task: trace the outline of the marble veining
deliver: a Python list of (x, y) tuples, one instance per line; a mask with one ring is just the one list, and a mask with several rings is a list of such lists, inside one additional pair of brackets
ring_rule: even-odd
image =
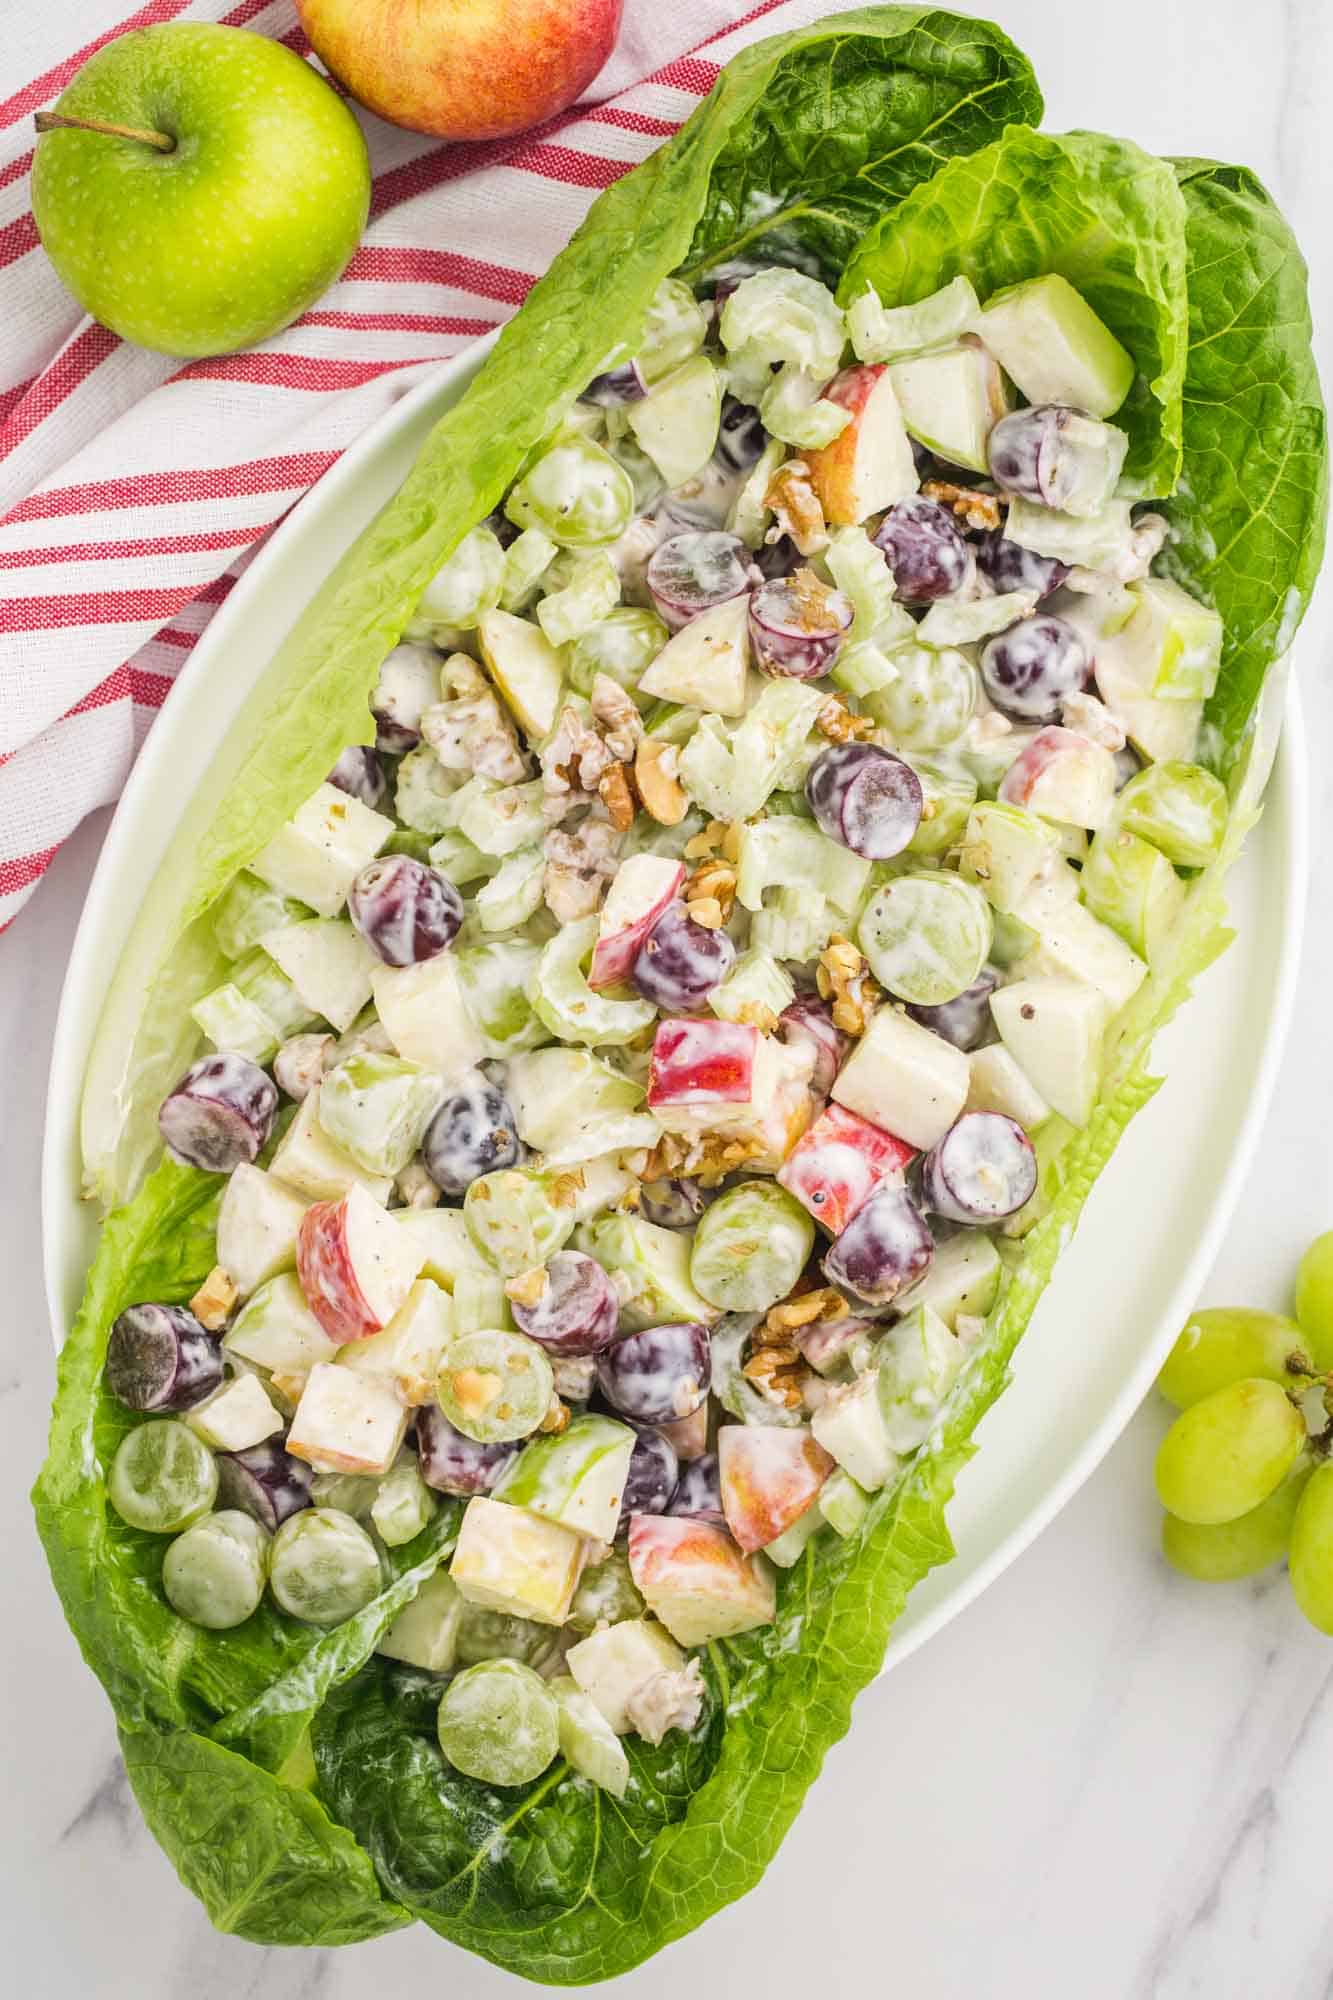
[[(754, 1895), (620, 1984), (643, 2000), (680, 1992), (855, 1996), (891, 1990), (932, 2000), (1326, 2000), (1333, 1992), (1333, 1908), (1327, 1890), (1328, 1773), (1333, 1767), (1333, 1647), (1303, 1625), (1280, 1576), (1219, 1590), (1182, 1584), (1159, 1560), (1149, 1469), (1164, 1418), (1149, 1404), (1063, 1515), (973, 1608), (862, 1698), (851, 1739), (837, 1748), (778, 1860)], [(9, 1530), (0, 1581), (7, 1778), (0, 1851), (0, 1931), (14, 1988), (59, 2000), (330, 2000), (451, 1988), (476, 2000), (515, 1990), (509, 1978), (416, 1930), (340, 1953), (265, 1950), (214, 1934), (147, 1834), (128, 1790), (103, 1697), (80, 1661), (49, 1589), (26, 1498), (43, 1449), (53, 1363), (39, 1273), (36, 1175), (47, 1058), (61, 974), (106, 817), (81, 831), (0, 948), (0, 1047), (4, 1054), (4, 1143), (0, 1160), (0, 1256), (10, 1313), (0, 1376), (0, 1489)], [(1036, 0), (990, 0), (1047, 85), (1049, 123), (1119, 130), (1157, 149), (1247, 160), (1276, 191), (1303, 235), (1323, 335), (1333, 323), (1328, 191), (1333, 184), (1333, 9), (1323, 0), (1124, 0), (1112, 8)], [(1328, 586), (1302, 646), (1316, 832), (1316, 900), (1293, 1031), (1266, 1132), (1207, 1298), (1278, 1304), (1304, 1240), (1333, 1221), (1327, 1115), (1333, 1071), (1326, 1030), (1333, 952), (1318, 869), (1333, 864), (1333, 702), (1328, 689)], [(85, 43), (108, 18), (88, 0), (48, 0), (71, 20), (67, 46)], [(28, 77), (19, 24), (0, 64), (0, 97)]]

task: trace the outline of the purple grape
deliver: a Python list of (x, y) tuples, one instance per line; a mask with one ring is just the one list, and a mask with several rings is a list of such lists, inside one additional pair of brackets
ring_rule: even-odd
[(1068, 565), (1008, 540), (999, 528), (983, 534), (977, 544), (977, 564), (998, 594), (1021, 590), (1035, 590), (1042, 598), (1060, 586), (1068, 575)]
[(765, 581), (774, 581), (789, 576), (804, 563), (805, 559), (790, 536), (783, 534), (774, 542), (764, 541), (751, 558)]
[[(988, 437), (987, 452), (990, 471), (997, 484), (1007, 491), (1057, 510), (1066, 508), (1085, 484), (1084, 462), (1090, 449), (1085, 428), (1080, 441), (1077, 429), (1091, 425), (1095, 431), (1101, 429), (1082, 410), (1060, 405), (1042, 405), (1013, 411), (996, 422)], [(1074, 437), (1065, 435), (1075, 426)]]
[(139, 1411), (185, 1410), (198, 1404), (222, 1384), (223, 1368), (219, 1344), (184, 1306), (143, 1302), (125, 1309), (113, 1323), (108, 1339), (105, 1363), (105, 1380), (112, 1394), (128, 1408)]
[(440, 700), (439, 655), (424, 645), (406, 642), (390, 652), (382, 664), (370, 706), (377, 725), (377, 749), (390, 754), (404, 754), (420, 743), (420, 720), (424, 709)]
[(552, 1256), (546, 1266), (547, 1286), (535, 1304), (512, 1303), (513, 1317), (520, 1330), (552, 1354), (564, 1357), (593, 1355), (609, 1346), (617, 1338), (620, 1300), (604, 1268), (593, 1257), (567, 1249)]
[(668, 1510), (677, 1484), (679, 1469), (677, 1454), (668, 1440), (655, 1430), (636, 1426), (636, 1439), (623, 1490), (622, 1507), (617, 1534), (624, 1534), (631, 1515), (640, 1513), (659, 1514)]
[(269, 1136), (278, 1102), (278, 1090), (268, 1075), (246, 1056), (220, 1051), (197, 1061), (186, 1073), (160, 1107), (158, 1127), (169, 1154), (179, 1162), (208, 1172), (229, 1173), (242, 1163), (253, 1163)]
[(677, 631), (703, 613), (744, 593), (749, 587), (749, 553), (738, 537), (717, 529), (695, 530), (671, 536), (658, 545), (647, 564), (646, 583), (656, 608), (666, 624)]
[(489, 1172), (518, 1165), (522, 1152), (512, 1110), (502, 1088), (479, 1074), (456, 1087), (442, 1102), (425, 1130), (421, 1151), (428, 1173), (448, 1199), (461, 1199), (472, 1182)]
[(376, 748), (357, 744), (344, 750), (328, 775), (328, 782), (372, 809), (378, 808), (387, 796), (388, 785), (383, 765)]
[(522, 1441), (487, 1444), (474, 1441), (455, 1428), (435, 1404), (421, 1406), (416, 1415), (416, 1438), (422, 1479), (435, 1489), (461, 1498), (491, 1492), (522, 1447)]
[(815, 759), (806, 779), (806, 798), (822, 831), (865, 859), (886, 860), (904, 851), (914, 836), (921, 819), (925, 799), (917, 773), (902, 758), (881, 747), (867, 743), (850, 742), (830, 745)]
[(780, 1015), (777, 1033), (780, 1040), (790, 1046), (808, 1046), (814, 1051), (814, 1065), (809, 1087), (816, 1096), (827, 1097), (849, 1048), (849, 1038), (833, 1023), (831, 1004), (811, 993), (796, 997)]
[(458, 890), (444, 875), (408, 854), (396, 853), (373, 860), (356, 876), (348, 897), (348, 913), (355, 928), (385, 963), (401, 967), (429, 960), (450, 947), (462, 924), (464, 905)]
[(632, 359), (595, 376), (583, 391), (581, 400), (601, 407), (617, 407), (644, 399), (649, 391), (637, 363)]
[(218, 1454), (216, 1460), (219, 1478), (218, 1505), (223, 1508), (238, 1508), (252, 1516), (272, 1534), (285, 1519), (311, 1505), (312, 1468), (289, 1454), (279, 1442), (270, 1440), (238, 1452)]
[(677, 1486), (666, 1511), (671, 1515), (720, 1522), (724, 1520), (721, 1503), (718, 1455), (710, 1451), (681, 1467)]
[(991, 1026), (990, 997), (999, 983), (999, 974), (987, 966), (972, 985), (953, 999), (937, 1005), (908, 1005), (906, 1011), (909, 1016), (961, 1050), (968, 1051), (978, 1047)]
[(724, 930), (711, 930), (690, 918), (686, 905), (674, 902), (666, 908), (638, 953), (631, 970), (631, 981), (641, 995), (669, 1015), (688, 1013), (701, 1009), (734, 965), (736, 946)]
[(899, 502), (887, 512), (872, 539), (884, 553), (894, 577), (897, 594), (905, 603), (925, 604), (959, 592), (971, 579), (975, 559), (951, 512), (939, 503), (918, 496)]
[(1038, 1170), (1034, 1147), (1018, 1122), (996, 1112), (975, 1111), (963, 1113), (922, 1162), (922, 1193), (929, 1207), (949, 1220), (972, 1225), (996, 1221), (1014, 1213), (1030, 1199), (1036, 1187)]
[(714, 1190), (706, 1190), (695, 1180), (686, 1176), (640, 1185), (640, 1211), (645, 1219), (656, 1226), (676, 1230), (692, 1228), (715, 1196)]
[(1115, 791), (1120, 792), (1144, 766), (1143, 761), (1131, 745), (1127, 743), (1114, 753), (1115, 769)]
[(696, 1322), (677, 1322), (647, 1329), (629, 1335), (598, 1357), (598, 1381), (604, 1397), (619, 1414), (646, 1423), (663, 1423), (691, 1414), (706, 1399), (711, 1379), (711, 1351), (706, 1327)]
[(1044, 723), (1058, 720), (1062, 700), (1086, 686), (1090, 664), (1084, 640), (1071, 624), (1050, 614), (1037, 614), (1021, 619), (988, 641), (981, 654), (980, 668), (985, 689), (997, 708), (1014, 719)]
[(767, 435), (757, 409), (727, 394), (723, 399), (717, 453), (729, 468), (737, 472), (747, 471), (760, 457), (767, 442)]
[(830, 1282), (872, 1304), (884, 1304), (924, 1274), (933, 1257), (934, 1243), (926, 1221), (904, 1188), (884, 1186), (859, 1208), (823, 1259), (823, 1271)]
[(843, 592), (824, 585), (809, 568), (799, 568), (790, 576), (763, 582), (751, 595), (749, 607), (750, 638), (755, 660), (760, 670), (777, 677), (812, 679), (829, 671), (853, 622), (853, 605)]

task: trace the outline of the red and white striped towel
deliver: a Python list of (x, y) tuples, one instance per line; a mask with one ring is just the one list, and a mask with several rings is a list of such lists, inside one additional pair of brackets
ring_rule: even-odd
[(374, 171), (373, 213), (363, 242), (337, 285), (284, 334), (252, 351), (184, 365), (131, 347), (81, 316), (40, 249), (29, 203), (33, 112), (53, 101), (91, 52), (126, 29), (182, 18), (219, 20), (269, 34), (308, 55), (291, 0), (153, 0), (105, 29), (95, 0), (47, 0), (6, 27), (10, 73), (31, 77), (0, 102), (0, 931), (12, 920), (77, 822), (119, 793), (143, 736), (194, 643), (263, 537), (360, 432), (433, 366), (512, 314), (598, 192), (647, 155), (687, 117), (728, 58), (748, 42), (837, 11), (851, 0), (673, 0), (629, 0), (620, 43), (583, 104), (518, 139), (468, 147), (443, 145), (362, 115)]

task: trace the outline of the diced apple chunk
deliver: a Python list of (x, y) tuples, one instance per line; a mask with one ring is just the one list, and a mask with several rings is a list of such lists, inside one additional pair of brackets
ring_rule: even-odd
[(555, 725), (563, 689), (562, 656), (534, 623), (502, 610), (490, 610), (480, 617), (477, 628), (483, 660), (507, 705), (530, 740), (547, 736)]
[(1034, 1087), (1057, 1112), (1078, 1127), (1086, 1125), (1095, 1105), (1101, 1077), (1103, 1037), (1108, 1014), (1106, 997), (1094, 987), (1067, 978), (1043, 977), (1022, 980), (998, 990), (991, 998), (992, 1014), (1005, 1044)]
[(898, 1459), (890, 1444), (880, 1407), (875, 1371), (870, 1371), (843, 1388), (835, 1389), (812, 1418), (811, 1431), (826, 1452), (865, 1490), (873, 1493), (887, 1484), (897, 1469)]
[(495, 1278), (495, 1268), (478, 1249), (468, 1232), (461, 1209), (440, 1207), (431, 1209), (402, 1209), (389, 1212), (395, 1224), (410, 1240), (420, 1275), (452, 1292), (460, 1274), (467, 1272)]
[(889, 368), (886, 364), (861, 364), (842, 371), (824, 391), (826, 399), (852, 412), (852, 420), (832, 443), (804, 454), (810, 479), (829, 526), (854, 526), (916, 492), (920, 483), (911, 446)]
[(916, 1150), (893, 1134), (835, 1103), (827, 1107), (804, 1134), (776, 1176), (822, 1226), (836, 1237), (875, 1190), (886, 1181), (901, 1182)]
[(1012, 1119), (1030, 1133), (1035, 1131), (1051, 1117), (1051, 1109), (1003, 1043), (996, 1043), (973, 1052), (970, 1058), (970, 1079), (966, 1109), (995, 1112)]
[(747, 672), (749, 668), (748, 597), (743, 595), (715, 606), (696, 617), (673, 635), (640, 678), (639, 692), (726, 717), (739, 717), (745, 713)]
[(308, 1306), (294, 1270), (278, 1274), (257, 1289), (223, 1338), (224, 1348), (255, 1365), (285, 1377), (304, 1377), (317, 1362), (332, 1361), (337, 1348)]
[(486, 1053), (486, 1043), (467, 1006), (457, 965), (447, 951), (420, 963), (402, 967), (379, 965), (372, 977), (373, 998), (380, 1021), (397, 1054), (436, 1072), (446, 1084), (473, 1068)]
[(381, 1205), (387, 1202), (393, 1186), (390, 1177), (368, 1173), (324, 1133), (318, 1118), (320, 1085), (315, 1087), (300, 1104), (295, 1117), (276, 1149), (268, 1171), (273, 1179), (312, 1201), (337, 1199), (354, 1187), (360, 1187)]
[(311, 1309), (329, 1336), (340, 1343), (368, 1337), (386, 1327), (405, 1302), (420, 1269), (415, 1245), (393, 1218), (358, 1187), (336, 1202), (316, 1204), (305, 1214), (298, 1237), (297, 1266), (302, 1289)]
[(716, 1020), (669, 1019), (658, 1022), (653, 1044), (648, 1091), (648, 1105), (656, 1114), (677, 1107), (747, 1103), (753, 1098), (754, 1071), (763, 1035), (752, 1025)]
[(703, 1520), (638, 1514), (631, 1520), (628, 1548), (632, 1578), (648, 1606), (682, 1646), (696, 1646), (772, 1623), (777, 1608), (774, 1574), (761, 1557), (745, 1556), (725, 1529)]
[(728, 1424), (718, 1434), (719, 1473), (723, 1512), (734, 1539), (743, 1551), (751, 1554), (781, 1536), (811, 1507), (834, 1462), (807, 1428)]
[(409, 1413), (390, 1386), (335, 1364), (321, 1362), (312, 1369), (302, 1392), (286, 1441), (287, 1452), (321, 1470), (380, 1476), (389, 1470), (403, 1442)]
[(325, 781), (248, 864), (251, 872), (280, 893), (307, 904), (319, 917), (335, 918), (342, 909), (355, 876), (377, 855), (395, 829), (393, 820)]
[(967, 1230), (939, 1244), (929, 1270), (911, 1287), (899, 1294), (894, 1302), (896, 1312), (905, 1315), (927, 1305), (949, 1328), (955, 1330), (959, 1316), (984, 1317), (996, 1302), (1002, 1273), (1000, 1256), (991, 1238), (977, 1230)]
[(629, 1706), (640, 1687), (659, 1673), (683, 1673), (687, 1658), (662, 1625), (643, 1619), (628, 1619), (602, 1628), (574, 1645), (565, 1657), (569, 1672), (618, 1736), (630, 1732)]
[(382, 961), (349, 922), (315, 919), (270, 932), (263, 938), (263, 949), (285, 973), (306, 1007), (344, 1033), (371, 998), (371, 975)]
[(967, 1055), (890, 1005), (883, 1005), (874, 1013), (869, 1028), (834, 1081), (832, 1099), (922, 1151), (930, 1149), (952, 1125), (965, 1102), (968, 1085)]
[[(754, 1171), (776, 1172), (808, 1124), (813, 1106), (809, 1088), (811, 1057), (809, 1048), (788, 1047), (744, 1022), (672, 1021), (660, 1023), (650, 1071), (649, 1106), (662, 1128), (689, 1138), (723, 1134), (754, 1148), (746, 1164)], [(713, 1039), (707, 1032), (714, 1027), (727, 1031), (727, 1037)]]
[(1164, 700), (1201, 701), (1212, 695), (1218, 675), (1223, 639), (1223, 624), (1219, 614), (1168, 579), (1150, 577), (1130, 587), (1135, 607), (1120, 636), (1116, 651), (1143, 696)]
[(1025, 397), (1032, 404), (1057, 403), (1081, 409), (1098, 418), (1108, 418), (1121, 407), (1134, 381), (1134, 359), (1066, 278), (1053, 272), (1008, 287), (987, 300), (977, 326), (983, 341)]
[(1147, 966), (1118, 935), (1076, 900), (1036, 916), (1020, 910), (1020, 919), (1037, 930), (1038, 943), (1014, 968), (1015, 979), (1062, 977), (1083, 982), (1103, 995), (1112, 1014), (1119, 1011), (1134, 996), (1147, 974)]
[(1112, 808), (1116, 786), (1115, 760), (1110, 750), (1072, 730), (1054, 726), (1042, 729), (1020, 753), (1001, 781), (998, 797), (1006, 804), (1022, 807), (1043, 818), (1071, 826), (1095, 830), (1104, 825)]
[(908, 434), (943, 460), (988, 476), (987, 438), (995, 423), (1007, 412), (1010, 402), (999, 365), (980, 343), (970, 339), (950, 348), (889, 364), (893, 386)]
[(339, 1364), (376, 1379), (389, 1382), (402, 1402), (414, 1408), (434, 1399), (441, 1360), (455, 1330), (450, 1297), (437, 1283), (423, 1277), (413, 1285), (402, 1306), (380, 1333), (346, 1344), (337, 1356)]
[(248, 1449), (283, 1430), (283, 1419), (270, 1400), (262, 1383), (256, 1375), (246, 1372), (227, 1382), (204, 1402), (186, 1412), (185, 1422), (212, 1450), (230, 1452)]
[(598, 1542), (612, 1543), (617, 1531), (625, 1485), (636, 1440), (630, 1427), (595, 1412), (574, 1418), (562, 1433), (530, 1439), (496, 1490), (496, 1497), (531, 1511)]
[(227, 1178), (219, 1211), (217, 1230), (217, 1259), (230, 1276), (239, 1297), (247, 1297), (268, 1279), (295, 1266), (297, 1232), (308, 1203), (268, 1172), (244, 1162)]
[(416, 1594), (393, 1621), (376, 1646), (377, 1654), (432, 1673), (449, 1672), (455, 1664), (458, 1632), (464, 1602), (453, 1579), (442, 1568), (426, 1579)]
[(588, 982), (596, 990), (628, 979), (634, 963), (652, 928), (680, 890), (684, 877), (684, 864), (664, 856), (642, 852), (622, 861), (613, 879), (599, 915), (598, 937), (594, 946)]
[(477, 1495), (468, 1502), (449, 1572), (467, 1602), (544, 1624), (559, 1625), (566, 1619), (588, 1544), (575, 1532), (522, 1508)]

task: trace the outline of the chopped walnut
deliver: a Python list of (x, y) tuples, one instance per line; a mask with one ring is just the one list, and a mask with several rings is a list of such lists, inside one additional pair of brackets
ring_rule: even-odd
[(1076, 691), (1065, 698), (1061, 705), (1061, 719), (1064, 726), (1082, 735), (1090, 741), (1112, 752), (1122, 749), (1126, 740), (1126, 732), (1114, 714), (1096, 697), (1081, 691)]
[(760, 1135), (740, 1137), (716, 1131), (706, 1131), (695, 1136), (664, 1132), (645, 1162), (640, 1178), (647, 1183), (683, 1176), (696, 1179), (705, 1187), (715, 1186), (729, 1174), (765, 1152), (767, 1141)]
[(612, 826), (619, 832), (627, 831), (633, 824), (636, 814), (636, 803), (629, 779), (629, 766), (623, 762), (613, 762), (603, 773), (598, 782), (597, 791)]
[(589, 816), (573, 831), (554, 829), (545, 836), (544, 848), (547, 864), (544, 876), (544, 897), (548, 907), (562, 924), (593, 914), (600, 905), (605, 883), (616, 873), (621, 835), (605, 820)]
[(554, 1388), (560, 1398), (578, 1402), (585, 1402), (591, 1394), (596, 1380), (596, 1359), (592, 1356), (565, 1357), (553, 1356), (551, 1360)]
[(787, 461), (774, 473), (764, 496), (764, 504), (774, 513), (775, 523), (765, 539), (775, 542), (785, 535), (789, 536), (801, 554), (807, 556), (818, 554), (829, 545), (829, 536), (821, 503), (810, 482), (808, 465), (798, 457)]
[(237, 1287), (229, 1273), (220, 1265), (216, 1265), (189, 1303), (190, 1310), (202, 1326), (209, 1331), (218, 1331), (225, 1325), (229, 1314), (237, 1299)]
[(758, 1346), (742, 1367), (742, 1374), (763, 1397), (777, 1407), (793, 1410), (800, 1408), (803, 1402), (806, 1368), (797, 1348), (789, 1344), (766, 1344)]
[(1001, 526), (1001, 508), (1003, 503), (1000, 496), (940, 480), (927, 480), (921, 488), (922, 495), (947, 508), (974, 530), (994, 530)]
[(660, 824), (670, 826), (678, 825), (688, 810), (689, 800), (677, 777), (679, 753), (675, 745), (646, 736), (640, 742), (635, 756), (634, 773), (637, 790), (645, 811)]
[(516, 783), (528, 777), (528, 766), (520, 748), (513, 723), (483, 673), (468, 656), (457, 652), (444, 661), (440, 677), (447, 699), (424, 709), (420, 724), (422, 738), (431, 745), (441, 766), (448, 770), (490, 777), (502, 783)]
[(418, 1210), (433, 1208), (439, 1204), (441, 1191), (420, 1160), (414, 1160), (397, 1175), (394, 1184), (395, 1192), (406, 1207)]
[(847, 706), (844, 697), (835, 693), (829, 697), (817, 714), (815, 720), (817, 729), (832, 742), (839, 743), (868, 739), (874, 731), (875, 723), (871, 717), (853, 713)]
[(644, 734), (642, 719), (634, 702), (625, 689), (607, 675), (599, 673), (594, 676), (590, 698), (591, 711), (603, 734), (608, 749), (619, 762), (632, 762), (638, 745)]
[(834, 1321), (846, 1318), (847, 1306), (841, 1292), (830, 1286), (796, 1294), (772, 1307), (766, 1316), (763, 1327), (778, 1336), (818, 1321)]
[(558, 823), (577, 805), (586, 805), (597, 793), (600, 779), (615, 760), (604, 738), (576, 707), (568, 703), (562, 710), (555, 729), (540, 753), (544, 813), (548, 823)]
[[(695, 869), (684, 885), (684, 894), (691, 918), (709, 928), (719, 928), (730, 916), (735, 903), (737, 876), (736, 868), (726, 861), (709, 859)], [(703, 905), (716, 905), (717, 915), (715, 922), (703, 913)]]
[(281, 1045), (273, 1061), (274, 1079), (287, 1096), (297, 1102), (303, 1101), (320, 1081), (333, 1062), (337, 1045), (335, 1037), (330, 1034), (304, 1033), (291, 1038)]
[(712, 855), (719, 847), (726, 829), (726, 823), (718, 820), (710, 820), (702, 830), (687, 841), (682, 850), (684, 858), (691, 861), (700, 860)]
[(869, 974), (864, 956), (844, 935), (834, 933), (820, 956), (816, 972), (817, 987), (821, 998), (832, 1001), (832, 1017), (835, 1027), (850, 1035), (859, 1036), (864, 1033), (881, 996), (879, 988)]
[(569, 1426), (571, 1413), (568, 1407), (554, 1391), (548, 1408), (538, 1427), (539, 1431), (544, 1434), (560, 1434)]
[(575, 1168), (555, 1175), (548, 1185), (547, 1198), (552, 1206), (558, 1208), (571, 1208), (577, 1206), (578, 1199), (587, 1185), (583, 1169)]
[(545, 1294), (550, 1282), (547, 1267), (539, 1265), (506, 1282), (503, 1289), (510, 1300), (524, 1307), (536, 1306)]
[(697, 1658), (690, 1658), (682, 1671), (663, 1670), (651, 1675), (631, 1691), (625, 1702), (625, 1715), (631, 1729), (651, 1745), (660, 1744), (665, 1734), (674, 1729), (693, 1729), (702, 1711), (705, 1687)]

